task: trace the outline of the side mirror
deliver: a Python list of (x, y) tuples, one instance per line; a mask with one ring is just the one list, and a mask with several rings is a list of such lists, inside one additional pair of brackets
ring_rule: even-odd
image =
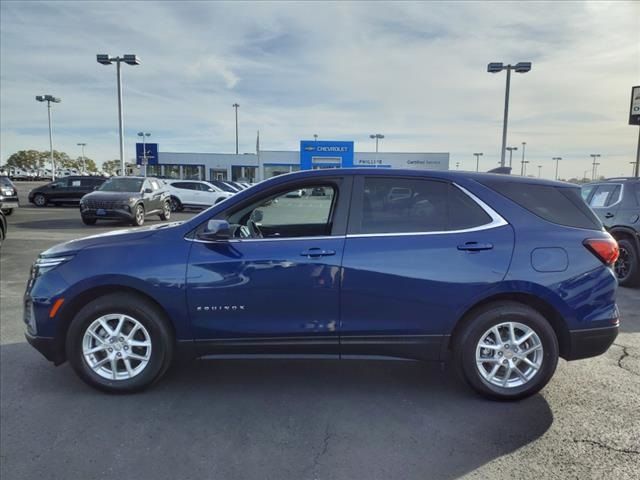
[(146, 188), (144, 191), (145, 194), (149, 194), (153, 193), (153, 190), (150, 188)]
[(214, 220), (209, 220), (203, 231), (198, 234), (198, 239), (210, 241), (223, 241), (227, 240), (231, 237), (231, 233), (230, 226), (228, 222), (224, 220), (220, 220), (212, 219)]

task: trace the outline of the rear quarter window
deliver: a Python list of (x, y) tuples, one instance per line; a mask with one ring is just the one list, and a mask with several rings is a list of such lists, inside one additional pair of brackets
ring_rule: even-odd
[(598, 218), (589, 208), (584, 201), (579, 188), (570, 186), (564, 187), (536, 184), (529, 184), (517, 182), (485, 181), (485, 185), (513, 201), (530, 212), (552, 223), (578, 228), (601, 230), (602, 225)]

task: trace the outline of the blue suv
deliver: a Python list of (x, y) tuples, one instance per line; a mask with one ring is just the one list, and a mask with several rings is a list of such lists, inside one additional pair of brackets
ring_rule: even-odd
[(97, 235), (57, 245), (42, 253), (34, 263), (23, 302), (28, 341), (56, 365), (69, 361), (79, 376), (92, 386), (111, 392), (137, 391), (157, 381), (177, 357), (260, 357), (280, 355), (346, 358), (381, 357), (442, 362), (452, 360), (468, 384), (483, 395), (499, 399), (520, 399), (539, 391), (552, 377), (559, 357), (571, 360), (599, 355), (611, 345), (618, 333), (619, 315), (615, 300), (617, 282), (611, 267), (619, 254), (617, 245), (582, 199), (578, 188), (570, 184), (491, 174), (378, 169), (336, 169), (301, 172), (276, 177), (243, 191), (186, 221)]

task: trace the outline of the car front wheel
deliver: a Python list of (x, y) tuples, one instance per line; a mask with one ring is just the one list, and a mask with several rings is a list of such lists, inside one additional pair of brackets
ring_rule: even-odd
[(499, 302), (484, 307), (473, 313), (457, 336), (454, 344), (456, 363), (463, 377), (470, 386), (485, 397), (501, 400), (518, 400), (535, 394), (547, 384), (555, 371), (559, 354), (558, 342), (554, 330), (548, 322), (540, 313), (528, 306), (515, 302)]
[(170, 207), (172, 212), (180, 211), (184, 209), (183, 208), (182, 204), (178, 198), (176, 197), (171, 197), (169, 201), (170, 201)]
[(93, 387), (109, 392), (132, 392), (146, 388), (161, 377), (170, 365), (173, 351), (173, 343), (169, 328), (163, 314), (153, 304), (138, 296), (126, 293), (116, 293), (100, 297), (84, 306), (75, 316), (68, 330), (66, 343), (67, 357), (79, 377)]

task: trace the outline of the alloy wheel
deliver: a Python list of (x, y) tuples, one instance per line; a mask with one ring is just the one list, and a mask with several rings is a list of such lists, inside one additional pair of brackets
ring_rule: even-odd
[(46, 200), (44, 196), (42, 195), (36, 195), (34, 198), (34, 202), (36, 205), (37, 206), (41, 207), (45, 205), (46, 204)]
[(138, 225), (142, 225), (144, 221), (144, 210), (142, 206), (138, 206), (136, 209), (135, 215), (136, 217), (136, 221)]
[(618, 279), (623, 280), (628, 276), (631, 269), (631, 262), (632, 260), (630, 252), (624, 247), (620, 246), (619, 251), (619, 256), (614, 266), (614, 270)]
[(476, 366), (483, 379), (493, 385), (504, 388), (513, 388), (522, 386), (529, 382), (541, 370), (543, 359), (543, 348), (541, 340), (537, 333), (529, 326), (516, 322), (505, 322), (493, 326), (481, 336), (476, 348)]
[(151, 357), (152, 345), (150, 336), (146, 328), (137, 320), (129, 315), (121, 314), (107, 314), (93, 321), (86, 330), (82, 342), (82, 351), (85, 361), (91, 370), (103, 378), (111, 380), (126, 380), (136, 377), (148, 366)]

